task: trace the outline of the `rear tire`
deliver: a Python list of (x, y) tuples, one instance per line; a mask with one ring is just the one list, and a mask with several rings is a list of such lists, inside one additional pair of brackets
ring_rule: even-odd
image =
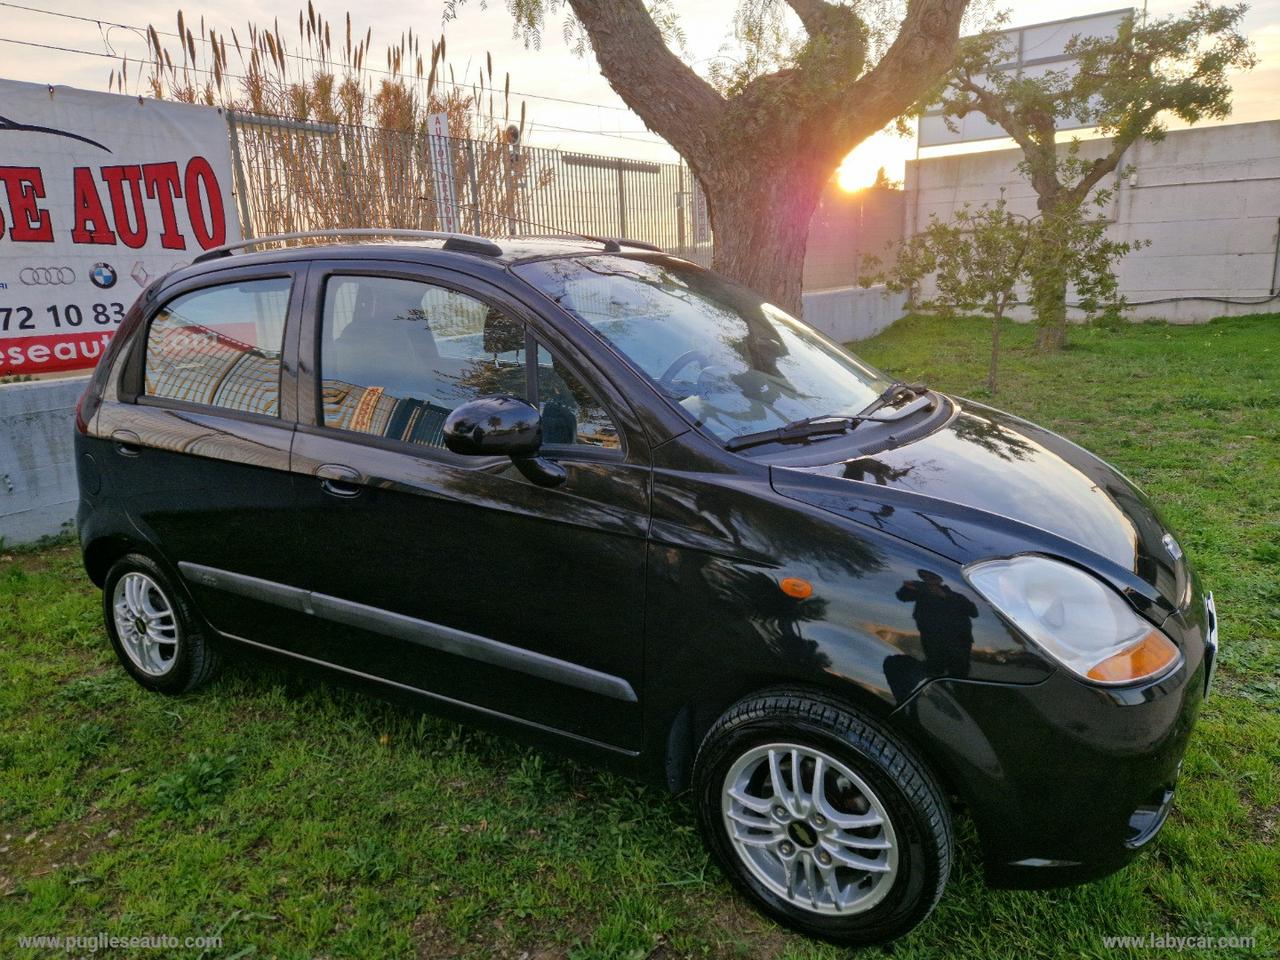
[(179, 694), (195, 689), (211, 679), (221, 665), (221, 651), (211, 643), (204, 628), (185, 594), (159, 564), (143, 554), (130, 553), (117, 560), (108, 571), (103, 588), (104, 619), (111, 644), (124, 668), (143, 688), (167, 694)]
[(799, 932), (844, 946), (884, 943), (908, 932), (925, 919), (941, 897), (948, 878), (954, 844), (951, 817), (943, 791), (915, 752), (881, 725), (836, 699), (808, 692), (782, 690), (750, 696), (731, 707), (710, 729), (697, 754), (693, 775), (697, 819), (706, 847), (736, 888), (772, 917)]

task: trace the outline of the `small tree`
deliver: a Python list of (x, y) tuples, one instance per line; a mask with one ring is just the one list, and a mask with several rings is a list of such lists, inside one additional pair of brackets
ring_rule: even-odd
[(1053, 286), (1059, 280), (1074, 287), (1081, 308), (1088, 317), (1118, 313), (1123, 305), (1112, 265), (1140, 243), (1120, 243), (1106, 238), (1106, 221), (1089, 215), (1089, 211), (1110, 201), (1105, 191), (1089, 204), (1029, 217), (1010, 210), (1002, 192), (996, 203), (975, 208), (964, 203), (947, 222), (932, 216), (926, 228), (903, 242), (893, 263), (886, 267), (876, 258), (867, 258), (863, 286), (882, 283), (891, 291), (919, 293), (925, 280), (933, 278), (931, 294), (915, 301), (917, 306), (946, 313), (983, 311), (992, 318), (992, 336), (986, 388), (997, 394), (1001, 323), (1009, 307), (1017, 303), (1018, 290), (1028, 284), (1033, 291)]
[[(1065, 51), (1075, 58), (1074, 68), (1048, 71), (1034, 77), (994, 67), (1013, 58), (1006, 38), (991, 32), (963, 42), (959, 61), (945, 82), (941, 100), (947, 117), (959, 118), (977, 110), (1004, 129), (1023, 151), (1023, 170), (1034, 188), (1045, 228), (1082, 222), (1070, 212), (1083, 206), (1104, 178), (1118, 169), (1126, 150), (1139, 139), (1157, 141), (1165, 135), (1163, 117), (1170, 114), (1188, 123), (1230, 115), (1230, 71), (1250, 68), (1257, 62), (1251, 46), (1238, 30), (1247, 5), (1217, 7), (1200, 0), (1184, 15), (1146, 21), (1125, 17), (1114, 37), (1072, 38)], [(1058, 349), (1066, 342), (1066, 282), (1062, 271), (1044, 270), (1033, 279), (1041, 348)], [(1101, 156), (1086, 161), (1079, 157), (1077, 140), (1067, 163), (1060, 162), (1058, 128), (1070, 121), (1095, 126), (1108, 141)]]

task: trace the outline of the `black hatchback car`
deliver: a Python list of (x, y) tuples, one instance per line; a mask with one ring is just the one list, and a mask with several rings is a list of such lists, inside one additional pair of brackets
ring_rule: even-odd
[(734, 884), (769, 914), (809, 934), (848, 944), (884, 941), (920, 923), (943, 893), (953, 855), (953, 806), (973, 818), (990, 883), (1037, 887), (1088, 880), (1119, 868), (1156, 835), (1169, 810), (1181, 758), (1214, 667), (1215, 608), (1150, 502), (1118, 471), (1054, 433), (980, 404), (891, 380), (755, 294), (691, 263), (628, 242), (429, 235), (412, 241), (214, 251), (150, 286), (125, 318), (78, 408), (79, 530), (88, 577), (103, 588), (107, 631), (123, 665), (146, 688), (176, 694), (207, 680), (224, 654), (246, 646), (312, 664), (439, 712), (500, 727), (692, 795), (705, 844)]

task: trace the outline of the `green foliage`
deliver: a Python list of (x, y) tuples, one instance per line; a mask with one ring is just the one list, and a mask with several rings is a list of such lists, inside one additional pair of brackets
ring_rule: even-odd
[[(1104, 212), (1112, 197), (1108, 191), (1097, 191), (1087, 204), (1063, 206), (1032, 218), (1009, 210), (1003, 191), (995, 204), (976, 207), (963, 203), (948, 222), (932, 216), (926, 227), (902, 242), (888, 267), (877, 258), (867, 258), (860, 273), (862, 286), (884, 283), (891, 291), (919, 291), (924, 281), (932, 278), (931, 294), (916, 300), (916, 306), (946, 314), (984, 312), (993, 318), (992, 343), (986, 388), (994, 394), (998, 388), (1000, 320), (1021, 289), (1029, 286), (1038, 317), (1050, 316), (1056, 304), (1051, 300), (1069, 286), (1074, 292), (1078, 307), (1088, 320), (1119, 318), (1123, 306), (1113, 265), (1144, 241), (1118, 242), (1107, 238)], [(1076, 162), (1073, 151), (1061, 161), (1062, 165)]]
[[(1076, 290), (1087, 312), (1093, 303), (1106, 304), (1115, 287), (1105, 263), (1107, 249), (1089, 238), (1086, 223), (1074, 210), (1097, 202), (1099, 182), (1118, 168), (1126, 149), (1139, 139), (1158, 140), (1164, 135), (1167, 114), (1191, 123), (1207, 118), (1225, 118), (1231, 112), (1229, 72), (1252, 68), (1257, 61), (1251, 46), (1238, 29), (1248, 6), (1218, 6), (1199, 0), (1185, 14), (1149, 20), (1126, 17), (1113, 37), (1071, 38), (1065, 50), (1077, 59), (1074, 67), (1029, 74), (993, 68), (1013, 58), (1008, 39), (991, 30), (962, 42), (956, 67), (924, 104), (940, 98), (948, 123), (979, 110), (1015, 140), (1024, 153), (1021, 168), (1035, 190), (1050, 238), (1062, 238), (1061, 257), (1065, 262), (1075, 258), (1070, 240), (1093, 253), (1082, 266), (1085, 283)], [(1041, 324), (1053, 332), (1043, 343), (1060, 345), (1065, 335), (1067, 282), (1078, 282), (1069, 266), (1041, 256), (1044, 266), (1037, 276), (1033, 298)], [(1095, 127), (1110, 141), (1100, 155), (1084, 160), (1076, 137), (1063, 158), (1058, 143), (1059, 128), (1082, 123)]]
[(154, 790), (157, 805), (177, 813), (183, 813), (220, 801), (230, 788), (239, 765), (238, 756), (205, 750), (189, 754), (185, 762), (171, 773), (159, 779)]
[(1162, 113), (1170, 114), (1192, 125), (1204, 119), (1226, 119), (1231, 109), (1229, 71), (1251, 69), (1257, 62), (1251, 43), (1238, 31), (1248, 5), (1216, 6), (1200, 0), (1184, 14), (1140, 22), (1131, 17), (1123, 20), (1115, 38), (1077, 38), (1068, 43), (1066, 52), (1077, 58), (1078, 70), (1068, 82), (1053, 85), (1063, 89), (1059, 108), (1098, 127), (1103, 134), (1131, 142), (1136, 138), (1159, 139), (1165, 131)]
[(1247, 9), (1246, 4), (1218, 7), (1200, 0), (1185, 14), (1142, 22), (1130, 16), (1123, 19), (1114, 37), (1072, 37), (1065, 51), (1076, 58), (1076, 65), (1029, 75), (992, 67), (1013, 57), (1008, 39), (992, 31), (963, 41), (955, 69), (942, 83), (941, 100), (949, 122), (978, 110), (1000, 126), (1023, 147), (1033, 184), (1040, 173), (1075, 202), (1081, 202), (1096, 182), (1102, 167), (1116, 168), (1110, 156), (1064, 169), (1056, 161), (1057, 133), (1061, 125), (1085, 123), (1111, 139), (1116, 160), (1136, 139), (1158, 139), (1164, 135), (1166, 114), (1194, 123), (1207, 118), (1223, 119), (1231, 113), (1229, 72), (1253, 68), (1257, 61), (1251, 45), (1238, 29)]

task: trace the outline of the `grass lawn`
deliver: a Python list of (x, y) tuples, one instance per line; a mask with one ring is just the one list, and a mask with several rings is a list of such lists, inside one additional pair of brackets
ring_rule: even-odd
[[(243, 660), (200, 693), (176, 699), (143, 693), (116, 665), (101, 627), (99, 596), (82, 574), (73, 545), (0, 553), (0, 957), (47, 956), (54, 952), (18, 949), (19, 934), (222, 936), (223, 945), (206, 956), (239, 957), (832, 957), (840, 952), (783, 932), (736, 899), (702, 852), (687, 802), (502, 739), (382, 704), (328, 682)], [(1277, 956), (1280, 933), (1280, 314), (1198, 326), (1073, 330), (1070, 351), (1049, 359), (1032, 353), (1030, 329), (1009, 325), (1002, 393), (984, 396), (987, 323), (912, 318), (856, 349), (896, 375), (985, 400), (1051, 426), (1118, 465), (1159, 503), (1220, 604), (1223, 651), (1220, 678), (1194, 735), (1172, 817), (1155, 846), (1118, 875), (1083, 887), (1045, 892), (989, 892), (981, 882), (973, 836), (965, 826), (949, 890), (930, 920), (891, 948), (892, 956), (981, 958), (1163, 956), (1170, 950), (1106, 948), (1104, 935), (1255, 936), (1255, 950), (1211, 949), (1210, 956)], [(201, 951), (146, 951), (134, 956), (197, 956)]]

